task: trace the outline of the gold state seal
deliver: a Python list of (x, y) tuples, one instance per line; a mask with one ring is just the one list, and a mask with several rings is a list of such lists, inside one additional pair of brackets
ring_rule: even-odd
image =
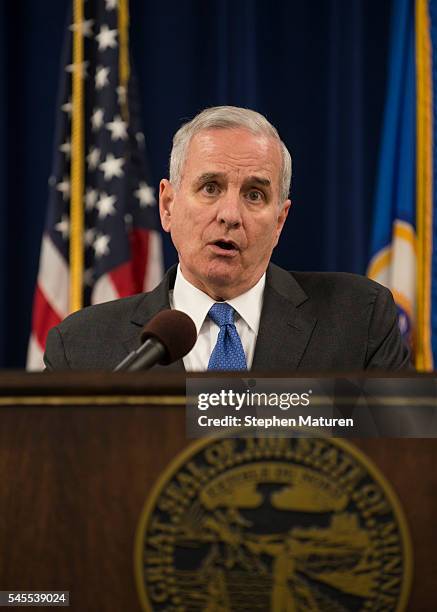
[(156, 486), (145, 506), (138, 527), (135, 558), (137, 584), (143, 609), (155, 611), (212, 611), (337, 612), (350, 610), (393, 611), (406, 609), (411, 579), (411, 547), (404, 517), (396, 497), (385, 479), (361, 452), (344, 440), (301, 438), (257, 438), (234, 439), (223, 438), (195, 443), (173, 461)]

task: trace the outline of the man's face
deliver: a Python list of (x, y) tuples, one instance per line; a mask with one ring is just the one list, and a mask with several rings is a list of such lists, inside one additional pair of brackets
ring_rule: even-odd
[(215, 299), (230, 299), (245, 292), (255, 285), (266, 270), (273, 249), (277, 243), (290, 206), (290, 201), (279, 202), (279, 178), (281, 166), (281, 154), (279, 145), (274, 139), (261, 135), (255, 135), (242, 128), (229, 129), (209, 129), (197, 133), (190, 142), (179, 189), (175, 190), (168, 180), (162, 180), (160, 186), (160, 211), (162, 226), (171, 236), (178, 253), (182, 273), (189, 282)]

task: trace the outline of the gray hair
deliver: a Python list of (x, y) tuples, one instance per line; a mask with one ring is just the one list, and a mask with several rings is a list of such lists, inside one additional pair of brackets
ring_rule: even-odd
[(287, 148), (280, 138), (276, 128), (261, 114), (249, 109), (231, 106), (218, 106), (205, 109), (184, 125), (177, 131), (173, 139), (173, 145), (170, 157), (170, 181), (176, 188), (180, 187), (183, 169), (185, 163), (189, 145), (193, 136), (202, 130), (217, 129), (244, 128), (255, 134), (261, 134), (277, 141), (280, 146), (282, 160), (280, 176), (280, 205), (287, 199), (290, 189), (292, 170), (292, 162), (290, 154)]

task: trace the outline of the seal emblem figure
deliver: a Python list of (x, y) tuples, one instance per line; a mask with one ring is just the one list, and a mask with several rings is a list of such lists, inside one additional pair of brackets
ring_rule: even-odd
[(392, 489), (373, 464), (357, 448), (343, 440), (323, 438), (223, 438), (202, 440), (191, 445), (172, 462), (155, 487), (145, 506), (138, 526), (135, 555), (135, 569), (140, 600), (144, 610), (189, 612), (262, 611), (285, 612), (400, 611), (406, 609), (412, 574), (412, 560), (410, 540), (402, 510)]

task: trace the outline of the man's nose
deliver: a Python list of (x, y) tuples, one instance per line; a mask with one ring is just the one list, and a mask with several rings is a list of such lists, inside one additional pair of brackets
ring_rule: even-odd
[(234, 229), (239, 228), (242, 222), (241, 213), (241, 204), (239, 200), (239, 195), (228, 191), (220, 200), (218, 204), (217, 220), (221, 224), (225, 225), (227, 229)]

